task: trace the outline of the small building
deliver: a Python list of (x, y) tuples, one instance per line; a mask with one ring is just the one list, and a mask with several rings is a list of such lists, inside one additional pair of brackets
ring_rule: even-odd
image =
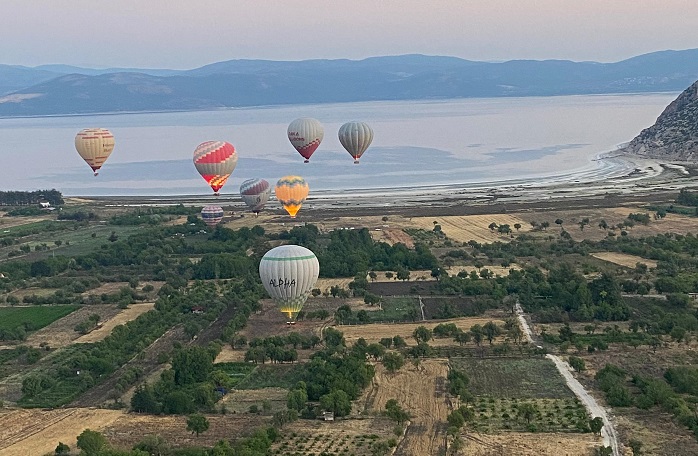
[(325, 421), (334, 421), (334, 413), (331, 411), (324, 411), (322, 414), (322, 419)]
[(191, 311), (195, 314), (202, 314), (204, 313), (204, 309), (202, 307), (198, 306), (194, 307), (193, 307)]

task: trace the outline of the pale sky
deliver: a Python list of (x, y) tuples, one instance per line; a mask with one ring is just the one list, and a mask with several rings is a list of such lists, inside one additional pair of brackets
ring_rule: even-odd
[(33, 66), (51, 62), (94, 67), (135, 67), (188, 69), (223, 60), (244, 59), (299, 60), (314, 58), (340, 58), (359, 59), (372, 56), (415, 53), (454, 56), (474, 60), (555, 59), (615, 61), (658, 50), (698, 48), (698, 0), (321, 0), (0, 0), (0, 63)]

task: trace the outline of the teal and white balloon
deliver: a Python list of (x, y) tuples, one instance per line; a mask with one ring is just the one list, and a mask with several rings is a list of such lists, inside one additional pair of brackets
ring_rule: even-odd
[(337, 136), (341, 144), (352, 156), (355, 164), (359, 164), (359, 159), (370, 145), (374, 137), (374, 133), (371, 127), (364, 122), (354, 121), (343, 124), (340, 128)]
[(282, 313), (286, 313), (290, 320), (295, 320), (298, 313), (302, 308), (316, 283), (319, 273), (319, 261), (312, 251), (304, 247), (296, 245), (282, 245), (268, 251), (260, 261), (259, 272), (264, 287), (270, 296), (276, 303)]

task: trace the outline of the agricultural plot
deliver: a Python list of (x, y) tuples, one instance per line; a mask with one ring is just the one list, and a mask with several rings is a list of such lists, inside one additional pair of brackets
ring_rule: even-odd
[(541, 358), (530, 358), (528, 359), (460, 359), (451, 361), (453, 367), (466, 373), (470, 379), (469, 389), (475, 396), (489, 396), (497, 398), (525, 398), (570, 399), (575, 397), (556, 369), (552, 361)]
[[(395, 437), (392, 433), (394, 423), (384, 418), (376, 417), (357, 420), (344, 420), (327, 423), (320, 421), (301, 420), (286, 426), (281, 440), (272, 447), (271, 455), (296, 456), (350, 456), (371, 456), (374, 442), (384, 442)], [(417, 454), (431, 454), (429, 453), (413, 453)]]
[(399, 443), (396, 454), (405, 455), (437, 455), (444, 449), (446, 421), (450, 409), (445, 389), (448, 366), (446, 360), (434, 359), (425, 359), (417, 366), (407, 364), (394, 374), (388, 373), (382, 365), (377, 365), (372, 387), (366, 392), (359, 402), (365, 411), (374, 412), (384, 411), (387, 400), (393, 399), (412, 416), (404, 440)]
[(646, 259), (638, 256), (614, 252), (598, 252), (589, 254), (593, 257), (615, 264), (629, 268), (634, 269), (638, 263), (644, 264), (649, 268), (657, 268), (657, 261)]
[(431, 217), (415, 217), (411, 219), (408, 227), (412, 227), (430, 231), (434, 229), (434, 222), (440, 225), (443, 233), (450, 239), (459, 242), (467, 242), (471, 240), (481, 243), (489, 243), (499, 241), (507, 241), (511, 237), (499, 233), (495, 230), (491, 230), (487, 227), (492, 223), (499, 225), (508, 224), (513, 234), (516, 232), (514, 225), (521, 224), (520, 233), (525, 233), (531, 229), (531, 224), (516, 216), (508, 214), (493, 214), (491, 215), (451, 216)]
[(28, 329), (34, 331), (44, 327), (57, 320), (77, 310), (81, 306), (73, 305), (53, 305), (51, 306), (13, 307), (4, 307), (0, 308), (0, 331), (13, 329), (20, 326), (28, 326)]
[[(47, 345), (52, 348), (59, 348), (67, 346), (83, 336), (75, 330), (76, 325), (88, 320), (91, 315), (99, 315), (101, 321), (108, 321), (122, 311), (114, 305), (93, 305), (91, 306), (83, 306), (77, 310), (55, 320), (44, 327), (29, 335), (24, 343), (26, 345), (37, 347), (41, 345)], [(47, 308), (60, 307), (58, 306), (42, 306)], [(34, 306), (31, 308), (38, 308)]]
[(506, 432), (508, 433), (469, 435), (463, 437), (467, 439), (466, 449), (460, 455), (467, 456), (584, 456), (594, 454), (594, 448), (598, 448), (601, 442), (591, 434), (532, 433), (522, 433)]
[(0, 453), (4, 456), (21, 456), (51, 454), (60, 440), (75, 449), (77, 436), (86, 428), (99, 431), (110, 425), (119, 418), (126, 416), (123, 411), (96, 409), (88, 409), (22, 410), (16, 409), (0, 413)]
[[(378, 342), (383, 338), (398, 335), (404, 338), (408, 345), (416, 345), (413, 335), (415, 329), (420, 326), (424, 326), (430, 329), (441, 323), (453, 323), (460, 329), (467, 331), (475, 324), (483, 325), (491, 321), (501, 326), (505, 323), (501, 320), (489, 318), (456, 318), (442, 321), (421, 321), (405, 323), (385, 324), (349, 325), (338, 326), (337, 329), (343, 333), (348, 346), (354, 343), (360, 338), (364, 338), (369, 343)], [(456, 344), (451, 337), (442, 339), (434, 339), (428, 343), (433, 346), (446, 346)]]
[[(267, 415), (286, 409), (288, 389), (271, 387), (252, 390), (235, 390), (229, 393), (219, 400), (215, 407), (219, 410), (224, 410), (228, 413), (251, 413), (251, 410), (257, 410), (257, 413), (261, 412)], [(269, 408), (265, 410), (265, 405)]]
[[(527, 400), (498, 398), (479, 396), (475, 399), (474, 406), (475, 418), (471, 426), (474, 431), (485, 433), (491, 433), (503, 430), (521, 432), (586, 432), (589, 418), (583, 405), (575, 399), (533, 399)], [(530, 416), (524, 413), (524, 407), (532, 407)]]

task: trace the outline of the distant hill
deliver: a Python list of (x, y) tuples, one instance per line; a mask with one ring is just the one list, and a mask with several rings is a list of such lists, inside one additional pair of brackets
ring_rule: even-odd
[(0, 116), (22, 116), (132, 111), (190, 110), (280, 104), (306, 104), (382, 100), (439, 99), (473, 97), (538, 96), (558, 95), (680, 91), (698, 78), (698, 49), (679, 51), (661, 51), (614, 63), (517, 60), (499, 63), (469, 61), (453, 57), (414, 55), (377, 57), (356, 61), (344, 59), (292, 61), (237, 60), (216, 63), (191, 70), (145, 70), (123, 69), (96, 70), (58, 65), (48, 65), (33, 69), (13, 66), (15, 73), (0, 65), (0, 87), (26, 85), (0, 98)]
[(685, 161), (698, 161), (698, 80), (679, 95), (661, 114), (654, 125), (644, 130), (625, 147), (622, 151), (649, 157)]

